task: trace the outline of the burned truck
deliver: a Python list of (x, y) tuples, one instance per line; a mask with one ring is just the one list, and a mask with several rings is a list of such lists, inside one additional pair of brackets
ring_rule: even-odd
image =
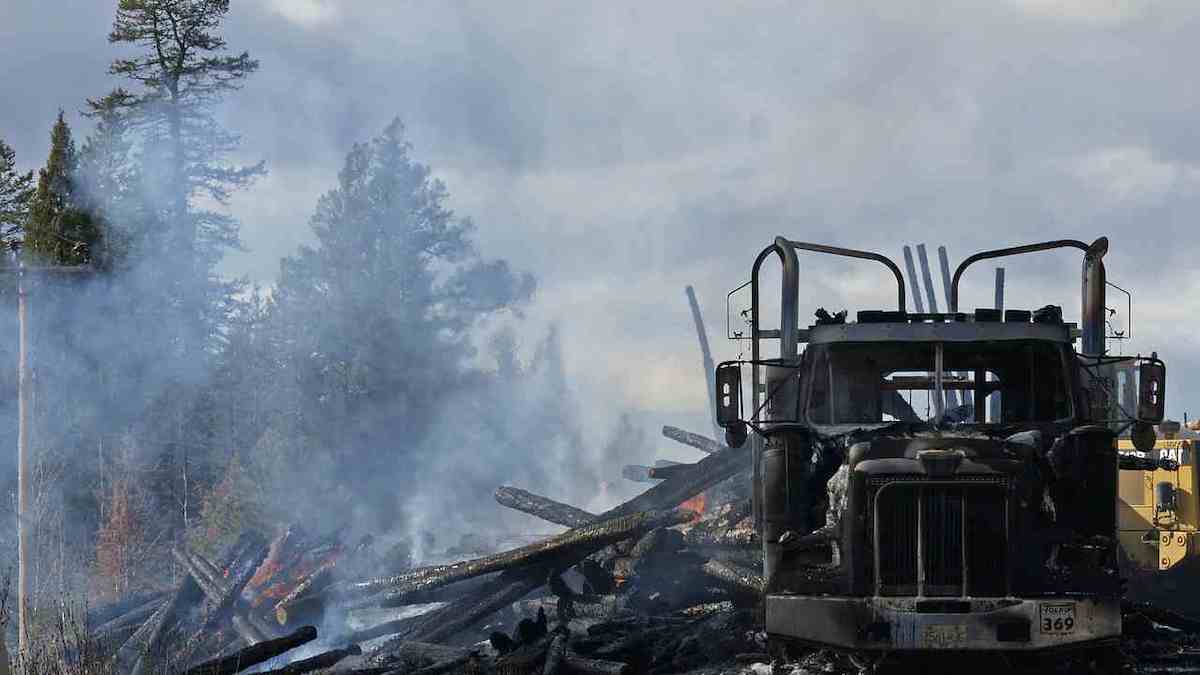
[[(1115, 363), (1132, 361), (1105, 354), (1105, 237), (1091, 243), (1063, 240), (981, 252), (965, 259), (954, 272), (947, 313), (914, 313), (906, 311), (904, 278), (894, 262), (877, 253), (778, 239), (757, 255), (749, 283), (748, 334), (750, 358), (722, 363), (716, 369), (717, 418), (731, 447), (749, 444), (753, 465), (753, 507), (764, 555), (766, 631), (774, 644), (800, 643), (867, 655), (903, 652), (994, 651), (1039, 653), (1047, 648), (1102, 647), (1120, 637), (1122, 588), (1117, 550), (1118, 433), (1132, 428), (1134, 437), (1153, 444), (1153, 423), (1162, 421), (1165, 366), (1156, 356), (1136, 359), (1137, 403), (1116, 406), (1110, 374)], [(1061, 307), (1050, 305), (1034, 310), (958, 309), (958, 286), (965, 269), (982, 260), (1068, 248), (1083, 251), (1081, 325), (1064, 322)], [(857, 321), (819, 309), (810, 328), (799, 327), (799, 251), (836, 255), (881, 263), (895, 276), (897, 309), (858, 311)], [(781, 265), (780, 321), (775, 328), (763, 326), (760, 272), (773, 255)], [(742, 391), (747, 370), (749, 397)]]

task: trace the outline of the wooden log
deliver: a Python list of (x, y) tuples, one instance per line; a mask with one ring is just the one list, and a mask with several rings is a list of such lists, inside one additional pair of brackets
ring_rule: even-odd
[(274, 605), (274, 613), (277, 623), (282, 626), (288, 622), (289, 612), (307, 594), (315, 589), (319, 588), (330, 580), (335, 562), (334, 560), (327, 560), (295, 586), (291, 592)]
[(185, 675), (232, 675), (269, 660), (309, 642), (317, 638), (317, 629), (312, 626), (305, 626), (284, 637), (266, 641), (245, 648), (234, 654), (196, 666), (186, 671)]
[(258, 675), (298, 675), (318, 670), (332, 667), (347, 657), (361, 655), (363, 650), (357, 645), (351, 645), (347, 648), (330, 650), (306, 659), (293, 662), (281, 668), (265, 671), (260, 671)]
[(520, 599), (544, 583), (545, 575), (531, 574), (499, 579), (492, 586), (477, 596), (465, 598), (429, 614), (423, 624), (412, 636), (414, 640), (429, 642), (442, 641), (458, 633), (466, 630), (479, 621)]
[(694, 469), (694, 464), (673, 464), (675, 465), (656, 467), (649, 467), (647, 474), (649, 479), (658, 480), (663, 480), (685, 474)]
[(126, 612), (94, 628), (90, 632), (95, 638), (100, 639), (105, 635), (115, 632), (132, 624), (145, 622), (160, 606), (165, 598), (165, 593), (154, 597), (149, 601)]
[(627, 675), (633, 671), (626, 663), (588, 658), (569, 651), (564, 656), (563, 664), (565, 672), (571, 675)]
[(746, 468), (750, 461), (749, 453), (743, 449), (726, 448), (690, 465), (690, 470), (665, 480), (632, 499), (599, 515), (598, 519), (607, 520), (639, 512), (656, 511), (676, 508), (685, 501)]
[(735, 607), (733, 602), (727, 600), (718, 602), (704, 603), (685, 608), (676, 612), (679, 616), (700, 618), (714, 614), (733, 611)]
[(119, 669), (124, 670), (132, 666), (140, 655), (148, 637), (158, 617), (166, 611), (171, 601), (169, 597), (162, 600), (154, 613), (117, 649), (116, 658)]
[(565, 660), (568, 635), (565, 631), (558, 631), (551, 640), (546, 652), (545, 660), (542, 671), (542, 675), (559, 675)]
[(581, 509), (511, 486), (501, 486), (495, 490), (495, 500), (502, 505), (540, 518), (549, 522), (572, 528), (584, 526), (596, 521), (595, 515)]
[(715, 454), (727, 449), (726, 445), (708, 437), (671, 426), (664, 426), (662, 429), (663, 436), (689, 446), (700, 450), (708, 454)]
[[(223, 590), (208, 574), (206, 570), (201, 567), (202, 563), (193, 556), (173, 548), (173, 554), (180, 563), (189, 574), (191, 579), (198, 585), (211, 602), (218, 602), (222, 596)], [(247, 645), (252, 646), (267, 640), (267, 635), (251, 623), (242, 612), (234, 612), (231, 622), (235, 630), (242, 638)]]
[[(446, 660), (412, 671), (409, 675), (441, 675), (458, 671), (470, 661), (473, 657), (470, 655), (462, 655)], [(404, 672), (403, 670), (392, 671), (398, 674)]]
[(561, 560), (573, 563), (611, 543), (637, 536), (655, 527), (675, 525), (690, 520), (693, 514), (685, 511), (671, 510), (617, 515), (595, 523), (572, 529), (564, 533), (514, 550), (448, 565), (421, 568), (400, 575), (379, 578), (351, 584), (348, 590), (352, 593), (389, 588), (395, 594), (416, 593), (488, 573)]
[(763, 577), (749, 570), (744, 569), (726, 561), (710, 560), (703, 565), (703, 571), (710, 576), (737, 590), (748, 594), (761, 595), (765, 587)]
[[(218, 623), (224, 621), (232, 611), (235, 604), (239, 601), (243, 590), (254, 574), (256, 570), (268, 554), (268, 549), (265, 545), (251, 548), (247, 554), (235, 563), (234, 575), (230, 578), (228, 583), (221, 589), (221, 595), (213, 602), (207, 617), (198, 632), (202, 635), (214, 630)], [(192, 556), (199, 561), (204, 561), (204, 557), (193, 553)]]
[(144, 645), (131, 671), (131, 675), (144, 675), (151, 672), (152, 663), (161, 658), (162, 642), (168, 624), (174, 620), (184, 597), (187, 586), (187, 581), (185, 577), (178, 590), (167, 602), (163, 609), (158, 612), (148, 622), (151, 626)]
[(98, 632), (120, 625), (120, 619), (148, 606), (157, 606), (156, 603), (166, 598), (169, 593), (165, 591), (140, 593), (126, 596), (116, 601), (88, 609), (87, 614), (87, 625), (92, 632)]

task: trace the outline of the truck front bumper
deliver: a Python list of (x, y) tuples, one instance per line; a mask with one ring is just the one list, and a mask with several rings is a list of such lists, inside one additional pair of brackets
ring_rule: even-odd
[(776, 595), (768, 595), (765, 600), (767, 633), (771, 636), (839, 649), (869, 651), (1029, 651), (1085, 645), (1119, 638), (1121, 631), (1120, 600), (1115, 598), (963, 599), (872, 598)]

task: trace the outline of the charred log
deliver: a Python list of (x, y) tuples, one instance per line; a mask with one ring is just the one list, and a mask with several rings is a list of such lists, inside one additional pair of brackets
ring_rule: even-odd
[(348, 657), (362, 654), (361, 648), (357, 645), (351, 645), (347, 648), (330, 650), (312, 657), (291, 663), (281, 668), (265, 671), (260, 671), (260, 675), (297, 675), (331, 667)]
[(552, 523), (573, 528), (581, 527), (593, 523), (598, 519), (595, 515), (572, 506), (549, 499), (521, 489), (509, 486), (501, 486), (495, 490), (495, 500), (502, 505), (535, 516)]
[(739, 449), (726, 448), (713, 454), (690, 466), (688, 471), (663, 481), (634, 498), (600, 515), (599, 518), (606, 520), (644, 511), (658, 511), (675, 507), (745, 468), (750, 460), (746, 452)]
[(353, 584), (348, 589), (352, 592), (371, 591), (389, 587), (395, 598), (428, 590), (448, 584), (493, 572), (558, 561), (572, 564), (609, 544), (634, 537), (651, 528), (682, 523), (690, 519), (690, 512), (671, 510), (614, 516), (603, 521), (577, 528), (540, 542), (502, 553), (453, 564), (422, 568), (400, 575), (369, 580)]
[(562, 669), (566, 657), (568, 634), (564, 631), (559, 631), (554, 635), (547, 649), (544, 663), (542, 671), (542, 675), (559, 675)]
[(288, 623), (289, 609), (297, 605), (300, 600), (308, 593), (325, 585), (331, 578), (334, 562), (331, 560), (324, 563), (306, 577), (286, 596), (275, 605), (274, 612), (277, 622), (281, 625)]
[(749, 570), (741, 568), (731, 563), (717, 560), (710, 560), (702, 566), (705, 573), (737, 591), (750, 595), (761, 595), (765, 587), (764, 579), (759, 575)]
[(697, 449), (709, 454), (716, 454), (728, 448), (725, 445), (705, 436), (691, 432), (672, 426), (664, 426), (661, 434), (665, 437)]
[(247, 647), (232, 655), (202, 664), (186, 671), (185, 675), (232, 675), (269, 660), (286, 652), (316, 639), (317, 631), (315, 627), (305, 626), (289, 635)]

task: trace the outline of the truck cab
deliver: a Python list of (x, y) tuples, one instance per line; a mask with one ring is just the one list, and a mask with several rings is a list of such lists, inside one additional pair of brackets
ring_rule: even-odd
[[(717, 369), (717, 416), (732, 446), (748, 442), (754, 469), (755, 516), (763, 541), (766, 629), (773, 640), (865, 653), (961, 651), (1025, 651), (1104, 644), (1120, 636), (1122, 584), (1118, 561), (1117, 514), (1118, 470), (1117, 435), (1122, 425), (1138, 424), (1139, 438), (1160, 407), (1165, 370), (1156, 358), (1139, 361), (1141, 385), (1149, 393), (1140, 418), (1115, 419), (1105, 375), (1113, 367), (1103, 348), (1104, 239), (1090, 245), (1068, 240), (985, 252), (966, 259), (955, 274), (950, 313), (908, 313), (904, 305), (904, 280), (895, 264), (879, 254), (778, 239), (758, 256), (751, 278), (750, 360), (722, 363)], [(958, 312), (957, 283), (966, 267), (980, 259), (1068, 247), (1085, 251), (1082, 350), (1075, 350), (1076, 329), (1062, 321), (1061, 309)], [(796, 251), (828, 253), (881, 262), (895, 273), (899, 308), (857, 312), (856, 321), (820, 310), (812, 326), (799, 328)], [(772, 254), (783, 262), (782, 320), (778, 331), (759, 327), (758, 268)], [(778, 339), (780, 357), (763, 359), (759, 342)], [(750, 370), (750, 410), (742, 409), (742, 371)]]

